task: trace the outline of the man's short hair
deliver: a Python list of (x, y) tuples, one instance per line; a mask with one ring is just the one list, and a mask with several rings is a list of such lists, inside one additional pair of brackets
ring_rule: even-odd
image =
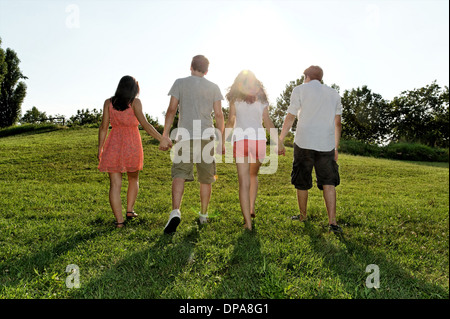
[(323, 71), (321, 67), (317, 66), (311, 66), (304, 71), (305, 79), (308, 75), (311, 80), (316, 80), (321, 81), (323, 77)]
[(198, 71), (204, 74), (207, 73), (209, 65), (209, 61), (205, 56), (201, 55), (196, 55), (198, 56), (194, 56), (192, 60), (191, 66), (194, 71)]

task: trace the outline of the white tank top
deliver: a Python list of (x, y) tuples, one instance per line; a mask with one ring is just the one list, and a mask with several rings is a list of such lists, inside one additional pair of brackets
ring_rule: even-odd
[(266, 103), (264, 104), (259, 101), (249, 104), (244, 101), (235, 101), (236, 116), (236, 120), (233, 135), (233, 141), (237, 141), (245, 139), (254, 140), (266, 140), (266, 133), (264, 128), (262, 124), (263, 120), (263, 110), (269, 105)]

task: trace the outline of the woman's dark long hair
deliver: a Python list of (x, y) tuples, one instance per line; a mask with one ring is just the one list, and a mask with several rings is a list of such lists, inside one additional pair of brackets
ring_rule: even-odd
[(123, 111), (127, 109), (131, 105), (134, 100), (139, 94), (140, 90), (139, 85), (135, 78), (131, 76), (125, 76), (121, 78), (121, 79), (116, 90), (115, 95), (111, 99), (112, 104), (114, 109), (119, 111)]

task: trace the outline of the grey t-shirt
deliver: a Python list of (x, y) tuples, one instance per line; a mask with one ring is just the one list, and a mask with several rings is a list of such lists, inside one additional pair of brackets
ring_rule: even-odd
[[(179, 102), (178, 111), (179, 109), (178, 131), (176, 140), (197, 139), (208, 139), (214, 135), (209, 132), (213, 132), (213, 120), (211, 115), (213, 111), (213, 103), (223, 99), (219, 86), (203, 77), (193, 76), (177, 79), (174, 83), (168, 94), (176, 98)], [(188, 132), (190, 136), (186, 136)]]

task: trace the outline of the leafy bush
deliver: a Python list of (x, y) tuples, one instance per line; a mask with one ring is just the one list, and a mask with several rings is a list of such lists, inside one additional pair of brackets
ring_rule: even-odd
[(424, 145), (420, 144), (402, 143), (398, 143), (394, 144), (390, 144), (383, 148), (383, 157), (392, 159), (407, 160), (422, 161), (449, 162), (449, 154), (448, 149), (444, 149), (434, 148)]
[(355, 140), (341, 140), (339, 150), (340, 152), (355, 155), (367, 156), (378, 157), (380, 156), (381, 150), (377, 145), (372, 144), (368, 144)]
[[(164, 126), (159, 123), (157, 119), (154, 118), (150, 115), (146, 113), (145, 112), (145, 116), (148, 122), (161, 134), (162, 134), (164, 130)], [(142, 129), (141, 125), (139, 125), (139, 129)]]
[(375, 157), (390, 159), (405, 160), (420, 161), (449, 162), (449, 149), (433, 148), (425, 145), (414, 143), (394, 143), (384, 146), (380, 146), (373, 144), (368, 144), (355, 140), (341, 140), (339, 152), (355, 155)]

